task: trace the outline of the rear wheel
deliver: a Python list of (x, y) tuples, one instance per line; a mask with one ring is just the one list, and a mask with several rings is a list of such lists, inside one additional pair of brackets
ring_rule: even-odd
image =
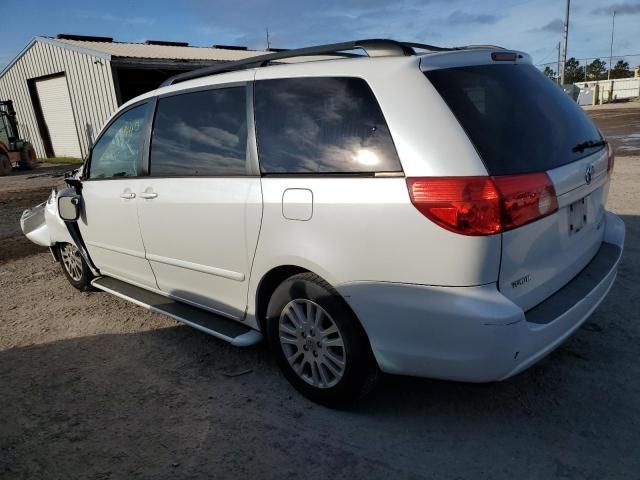
[(10, 174), (12, 170), (12, 166), (8, 156), (4, 153), (0, 153), (0, 176), (4, 176)]
[(269, 303), (267, 317), (268, 339), (277, 361), (285, 376), (297, 390), (315, 402), (332, 407), (342, 406), (361, 398), (371, 391), (380, 374), (365, 333), (343, 298), (324, 280), (312, 273), (303, 273), (291, 277), (278, 286)]
[(35, 151), (32, 145), (28, 142), (24, 142), (22, 147), (20, 151), (20, 155), (19, 168), (23, 170), (33, 169), (37, 163), (37, 159)]
[(66, 277), (71, 284), (76, 288), (82, 291), (86, 291), (90, 289), (93, 276), (88, 266), (76, 246), (68, 243), (59, 244), (59, 260)]

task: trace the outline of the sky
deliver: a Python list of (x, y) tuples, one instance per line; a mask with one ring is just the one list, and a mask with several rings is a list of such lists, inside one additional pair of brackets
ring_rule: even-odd
[[(271, 48), (291, 48), (365, 38), (390, 38), (447, 46), (475, 44), (494, 44), (531, 53), (535, 64), (554, 62), (557, 58), (557, 44), (561, 39), (565, 0), (342, 0), (287, 0), (277, 1), (255, 0), (160, 0), (154, 1), (100, 0), (0, 0), (0, 69), (13, 59), (34, 36), (55, 36), (58, 32), (112, 37), (117, 41), (143, 42), (148, 39), (188, 42), (192, 45), (209, 46), (216, 44), (242, 45), (257, 49), (267, 47), (266, 32), (268, 27)], [(638, 37), (640, 22), (640, 1), (573, 0), (571, 8), (568, 56), (579, 58), (593, 57), (608, 58), (610, 45), (612, 12), (616, 11), (614, 55), (639, 54), (627, 59), (632, 67), (640, 64), (640, 44)]]

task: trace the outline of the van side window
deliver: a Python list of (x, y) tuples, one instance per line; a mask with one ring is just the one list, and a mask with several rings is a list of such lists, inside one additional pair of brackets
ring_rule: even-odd
[(247, 132), (246, 87), (230, 87), (179, 94), (159, 99), (154, 124), (151, 142), (150, 163), (150, 176), (234, 176), (247, 174), (246, 160)]
[(89, 171), (89, 179), (101, 179), (137, 176), (138, 164), (143, 144), (145, 120), (148, 104), (144, 104), (130, 109), (121, 114), (107, 129), (101, 136), (92, 150)]
[(396, 172), (402, 170), (390, 133), (380, 108), (371, 90), (365, 81), (359, 78), (339, 77), (309, 77), (255, 81), (255, 107), (257, 139), (261, 171), (265, 173), (351, 173)]

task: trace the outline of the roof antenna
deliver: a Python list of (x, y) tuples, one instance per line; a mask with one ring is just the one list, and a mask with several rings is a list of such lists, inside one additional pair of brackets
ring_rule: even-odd
[(269, 30), (267, 26), (265, 29), (266, 30), (266, 34), (267, 50), (270, 49), (270, 43)]

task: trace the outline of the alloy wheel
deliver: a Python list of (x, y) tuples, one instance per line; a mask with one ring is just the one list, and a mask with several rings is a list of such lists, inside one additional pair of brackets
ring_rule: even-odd
[(71, 278), (75, 281), (80, 281), (83, 272), (82, 265), (82, 259), (79, 250), (73, 245), (69, 244), (65, 244), (60, 251), (63, 266)]
[(295, 299), (288, 303), (284, 308), (280, 316), (278, 328), (280, 345), (289, 364), (297, 375), (309, 384), (317, 388), (329, 388), (337, 384), (342, 378), (345, 372), (346, 362), (346, 353), (343, 339), (338, 327), (328, 312), (315, 302), (305, 299)]

